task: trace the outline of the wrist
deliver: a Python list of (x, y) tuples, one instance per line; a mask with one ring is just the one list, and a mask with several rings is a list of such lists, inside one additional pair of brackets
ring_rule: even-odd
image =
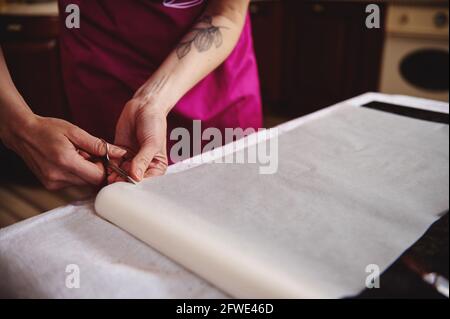
[(177, 101), (175, 94), (176, 90), (174, 90), (172, 77), (167, 75), (154, 74), (145, 84), (141, 86), (132, 99), (137, 101), (144, 107), (149, 108), (156, 113), (159, 113), (167, 115), (175, 105)]
[(1, 114), (0, 121), (0, 140), (4, 142), (7, 146), (11, 140), (24, 137), (37, 120), (39, 117), (29, 110), (30, 109), (19, 112), (13, 112), (9, 114)]
[(160, 97), (150, 95), (146, 95), (142, 96), (138, 95), (138, 96), (133, 97), (133, 100), (137, 102), (140, 108), (145, 108), (156, 114), (160, 114), (166, 116), (167, 116), (170, 111), (173, 107), (173, 105), (169, 102)]

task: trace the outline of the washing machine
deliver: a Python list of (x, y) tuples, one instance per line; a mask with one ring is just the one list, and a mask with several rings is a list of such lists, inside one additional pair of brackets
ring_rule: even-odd
[(435, 6), (391, 5), (388, 9), (386, 23), (386, 39), (383, 56), (380, 91), (384, 93), (408, 95), (444, 101), (449, 101), (449, 16), (448, 7)]

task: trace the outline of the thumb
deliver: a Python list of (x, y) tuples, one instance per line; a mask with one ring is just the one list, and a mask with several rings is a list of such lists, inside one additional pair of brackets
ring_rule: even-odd
[[(77, 146), (83, 150), (91, 155), (96, 156), (105, 156), (106, 152), (106, 147), (104, 141), (99, 138), (93, 136), (78, 127), (74, 126), (70, 133), (69, 139)], [(126, 154), (126, 150), (111, 144), (109, 144), (109, 156), (115, 158), (120, 158)]]
[(132, 177), (138, 181), (141, 181), (144, 177), (144, 175), (158, 151), (158, 148), (154, 144), (150, 143), (145, 143), (137, 154), (133, 159), (131, 163), (131, 171)]

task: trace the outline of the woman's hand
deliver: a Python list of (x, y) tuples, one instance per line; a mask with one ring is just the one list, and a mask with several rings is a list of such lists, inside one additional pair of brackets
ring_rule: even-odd
[[(167, 169), (168, 163), (166, 145), (167, 123), (167, 114), (161, 110), (153, 106), (154, 104), (147, 98), (137, 95), (125, 105), (116, 127), (115, 144), (131, 150), (136, 155), (132, 158), (121, 165), (122, 168), (127, 171), (132, 178), (139, 181), (147, 177), (164, 175)], [(111, 183), (123, 180), (114, 173), (108, 178), (109, 183)]]
[[(1, 138), (7, 147), (18, 153), (47, 189), (55, 190), (74, 185), (100, 185), (104, 180), (105, 174), (102, 162), (94, 163), (88, 160), (90, 156), (105, 156), (105, 144), (98, 138), (92, 136), (76, 126), (59, 119), (40, 117), (33, 114), (28, 118), (1, 132)], [(114, 158), (119, 158), (125, 155), (126, 151), (111, 145), (109, 155)]]
[[(209, 2), (203, 16), (191, 30), (187, 31), (185, 36), (159, 67), (126, 105), (116, 127), (116, 133), (115, 144), (127, 147), (138, 154), (132, 160), (123, 163), (121, 167), (129, 173), (132, 178), (139, 181), (146, 177), (165, 174), (167, 166), (167, 154), (166, 145), (167, 125), (166, 121), (167, 115), (183, 96), (216, 68), (223, 63), (235, 47), (244, 26), (250, 0), (218, 0)], [(108, 181), (113, 182), (122, 180), (114, 174), (109, 177)]]

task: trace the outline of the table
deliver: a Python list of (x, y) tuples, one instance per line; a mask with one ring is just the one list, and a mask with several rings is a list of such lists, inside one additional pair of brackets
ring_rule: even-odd
[[(0, 297), (15, 298), (227, 298), (228, 296), (205, 281), (167, 258), (125, 232), (97, 216), (93, 208), (93, 200), (69, 205), (0, 230)], [(381, 277), (384, 284), (381, 289), (363, 291), (358, 297), (363, 298), (394, 297), (442, 297), (425, 283), (399, 259)], [(409, 250), (405, 253), (435, 271), (448, 277), (448, 212)], [(345, 104), (361, 105), (373, 100), (448, 113), (448, 104), (407, 97), (368, 93), (307, 116), (289, 122), (279, 127), (279, 133), (321, 116)], [(198, 165), (199, 160), (192, 159), (169, 167), (169, 174), (189, 169)], [(68, 279), (73, 272), (73, 265), (78, 268), (80, 276), (80, 288), (69, 288)], [(94, 277), (104, 284), (95, 287), (82, 284)], [(126, 291), (116, 288), (126, 285), (130, 279), (140, 284), (133, 287), (127, 287)]]

